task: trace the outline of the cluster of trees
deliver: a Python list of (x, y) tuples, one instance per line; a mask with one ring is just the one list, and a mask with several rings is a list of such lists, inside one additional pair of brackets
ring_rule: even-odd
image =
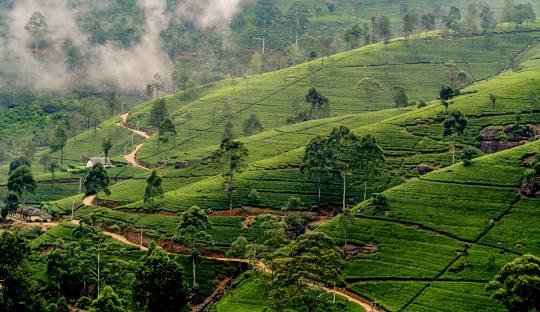
[[(57, 240), (50, 247), (50, 252), (42, 256), (35, 254), (21, 234), (5, 232), (0, 235), (0, 252), (3, 256), (0, 260), (0, 307), (1, 311), (23, 311), (50, 312), (69, 311), (71, 306), (94, 312), (155, 311), (180, 311), (186, 306), (192, 295), (192, 290), (188, 285), (183, 265), (152, 244), (147, 253), (136, 263), (120, 260), (124, 252), (117, 250), (117, 245), (107, 243), (104, 237), (83, 222), (71, 232), (76, 240), (68, 241)], [(33, 275), (29, 265), (34, 265), (35, 257), (42, 257), (45, 264), (45, 275), (38, 280)]]
[(365, 189), (364, 192), (364, 201), (367, 197), (367, 185), (370, 175), (374, 168), (381, 165), (384, 161), (384, 155), (382, 149), (378, 146), (374, 137), (370, 135), (366, 135), (362, 137), (358, 137), (345, 126), (334, 128), (328, 137), (322, 137), (318, 136), (310, 140), (305, 150), (301, 165), (301, 171), (316, 179), (318, 190), (318, 203), (319, 209), (321, 204), (321, 186), (324, 180), (328, 183), (328, 178), (336, 174), (342, 181), (342, 210), (348, 207), (346, 199), (347, 195), (347, 176), (354, 172), (363, 171)]

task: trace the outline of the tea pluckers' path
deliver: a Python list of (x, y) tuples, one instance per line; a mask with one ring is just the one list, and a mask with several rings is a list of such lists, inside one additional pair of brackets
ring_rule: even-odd
[[(147, 168), (140, 164), (136, 159), (136, 157), (138, 153), (142, 148), (145, 144), (146, 143), (140, 143), (142, 144), (138, 144), (132, 152), (126, 155), (124, 155), (124, 159), (133, 166), (137, 168), (148, 170), (150, 169), (148, 168)], [(129, 114), (130, 113), (125, 113), (121, 115), (122, 120), (117, 125), (124, 128), (129, 130), (135, 134), (142, 137), (146, 139), (148, 139), (151, 137), (147, 133), (142, 131), (131, 128), (128, 126), (127, 121)]]

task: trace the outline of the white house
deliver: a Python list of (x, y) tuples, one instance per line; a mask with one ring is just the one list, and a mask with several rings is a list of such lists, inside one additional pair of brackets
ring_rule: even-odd
[(110, 159), (106, 157), (90, 157), (86, 164), (87, 167), (90, 168), (94, 166), (99, 163), (105, 167), (113, 167), (113, 165)]

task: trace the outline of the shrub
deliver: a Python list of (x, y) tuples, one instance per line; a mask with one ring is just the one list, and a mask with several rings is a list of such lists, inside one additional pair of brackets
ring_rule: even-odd
[(377, 193), (369, 200), (369, 204), (367, 205), (372, 208), (374, 213), (377, 214), (388, 210), (388, 201), (387, 197), (383, 194)]
[(261, 197), (259, 193), (256, 189), (253, 188), (248, 195), (248, 203), (254, 205), (260, 203)]
[(231, 245), (230, 249), (227, 251), (226, 256), (229, 257), (244, 257), (246, 254), (248, 242), (246, 238), (243, 236), (239, 236)]
[(463, 165), (467, 167), (468, 166), (472, 165), (472, 159), (473, 159), (479, 156), (478, 152), (474, 149), (469, 148), (464, 150), (463, 150), (460, 157), (463, 162)]
[(76, 302), (75, 308), (82, 309), (86, 310), (90, 307), (92, 300), (91, 298), (85, 296), (81, 296)]
[(303, 210), (304, 208), (304, 204), (301, 199), (301, 198), (294, 196), (290, 196), (286, 204), (282, 209), (283, 210)]
[(418, 108), (422, 108), (427, 106), (427, 102), (424, 100), (420, 100), (417, 105), (418, 105)]
[(535, 169), (526, 169), (525, 172), (525, 179), (528, 181), (532, 181), (532, 179), (536, 176), (537, 172)]
[(504, 133), (503, 133), (499, 135), (495, 138), (495, 140), (500, 142), (501, 141), (508, 141), (509, 139), (508, 135)]

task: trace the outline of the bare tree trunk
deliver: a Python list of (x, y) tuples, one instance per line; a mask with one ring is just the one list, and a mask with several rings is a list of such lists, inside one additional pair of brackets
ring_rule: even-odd
[(346, 172), (344, 171), (342, 172), (343, 186), (342, 203), (342, 212), (346, 207)]
[(229, 194), (229, 215), (232, 216), (233, 202), (233, 195), (231, 191)]
[(193, 287), (195, 290), (196, 284), (196, 267), (195, 258), (195, 254), (193, 254), (192, 257), (192, 266), (193, 282)]
[(318, 213), (320, 216), (321, 206), (321, 179), (319, 175), (318, 180)]

